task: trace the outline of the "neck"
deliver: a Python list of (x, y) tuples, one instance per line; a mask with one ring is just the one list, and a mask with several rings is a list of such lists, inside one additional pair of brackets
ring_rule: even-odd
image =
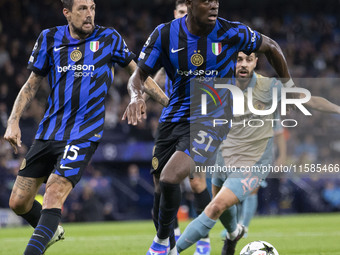
[(185, 21), (188, 29), (191, 34), (198, 36), (206, 36), (214, 29), (215, 25), (216, 24), (212, 25), (200, 24), (195, 17), (191, 16), (188, 15)]
[(250, 83), (250, 79), (243, 80), (237, 79), (236, 82), (237, 87), (238, 87), (242, 90), (244, 90), (248, 87)]

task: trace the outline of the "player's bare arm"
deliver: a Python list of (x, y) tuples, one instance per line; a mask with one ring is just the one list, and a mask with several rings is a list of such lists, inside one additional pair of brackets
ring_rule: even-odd
[(150, 96), (165, 107), (168, 105), (169, 101), (169, 99), (164, 92), (151, 77), (148, 77), (145, 82), (144, 85), (144, 91)]
[(19, 126), (19, 121), (26, 108), (28, 107), (35, 96), (41, 84), (43, 77), (32, 72), (30, 76), (27, 81), (21, 89), (16, 99), (10, 116), (8, 120), (7, 127), (4, 137), (4, 139), (10, 143), (13, 148), (15, 153), (19, 152), (18, 151), (18, 147), (21, 147), (21, 132)]
[[(144, 86), (142, 86), (142, 89), (151, 97), (156, 101), (164, 106), (167, 106), (169, 101), (168, 97), (167, 97), (163, 91), (158, 85), (151, 77), (147, 77), (144, 81)], [(131, 76), (133, 74), (137, 67), (135, 61), (131, 61), (127, 67), (126, 68), (126, 69), (129, 73)], [(145, 102), (145, 96), (144, 96), (142, 98)]]
[[(138, 121), (142, 121), (142, 116), (145, 120), (146, 116), (146, 106), (145, 101), (144, 101), (142, 96), (143, 90), (143, 84), (146, 79), (148, 75), (138, 67), (135, 70), (132, 74), (128, 82), (127, 88), (130, 96), (130, 102), (125, 111), (122, 120), (128, 119), (128, 124), (137, 125)], [(130, 64), (127, 66), (130, 66), (131, 62)]]
[(267, 59), (272, 66), (275, 70), (280, 78), (282, 78), (282, 83), (287, 83), (291, 78), (288, 68), (286, 60), (280, 47), (275, 41), (268, 37), (264, 35), (262, 35), (263, 40), (258, 52), (264, 53)]
[[(156, 74), (153, 78), (154, 82), (158, 84), (160, 88), (161, 87), (164, 91), (165, 79), (166, 75), (165, 70), (164, 68), (161, 68)], [(143, 93), (143, 97), (144, 101), (147, 101), (149, 98), (150, 97), (149, 94), (145, 93)]]
[(316, 110), (323, 112), (330, 113), (340, 114), (340, 106), (333, 103), (322, 97), (312, 96), (311, 98), (305, 105), (310, 108)]

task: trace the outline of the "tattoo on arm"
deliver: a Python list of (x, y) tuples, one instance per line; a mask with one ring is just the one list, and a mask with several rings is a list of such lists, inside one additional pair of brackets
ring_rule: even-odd
[(11, 115), (9, 119), (9, 121), (18, 121), (23, 113), (30, 104), (35, 96), (36, 93), (40, 86), (43, 77), (32, 72), (26, 83), (24, 85), (20, 91), (15, 101)]

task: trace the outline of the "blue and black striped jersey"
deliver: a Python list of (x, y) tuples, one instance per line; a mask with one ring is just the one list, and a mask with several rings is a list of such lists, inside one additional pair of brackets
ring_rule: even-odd
[[(197, 109), (192, 110), (190, 104), (191, 96), (190, 89), (190, 83), (193, 79), (198, 77), (211, 78), (225, 78), (228, 83), (235, 84), (235, 69), (238, 51), (243, 51), (248, 54), (256, 50), (260, 47), (262, 40), (261, 34), (238, 22), (231, 22), (218, 17), (215, 27), (209, 35), (200, 37), (192, 34), (189, 32), (185, 22), (187, 15), (182, 18), (173, 20), (169, 23), (159, 25), (150, 36), (140, 53), (138, 66), (148, 73), (154, 73), (161, 67), (165, 68), (167, 74), (172, 82), (172, 91), (169, 104), (163, 111), (159, 122), (180, 122), (191, 121), (199, 117), (201, 105), (197, 105)], [(229, 93), (225, 89), (218, 93), (222, 108), (228, 104)], [(215, 103), (210, 100), (208, 104)]]
[(167, 76), (169, 75), (165, 75), (165, 80), (164, 91), (167, 96), (170, 97), (170, 96), (172, 92), (172, 82), (170, 78)]
[(39, 36), (28, 63), (28, 69), (40, 75), (44, 76), (48, 75), (48, 79), (51, 89), (46, 112), (40, 124), (35, 139), (52, 140), (87, 139), (91, 141), (98, 141), (102, 137), (104, 122), (105, 109), (104, 105), (105, 97), (113, 80), (113, 76), (111, 68), (117, 63), (122, 66), (127, 66), (134, 57), (133, 53), (129, 51), (124, 41), (121, 36), (115, 29), (96, 26), (94, 32), (87, 38), (82, 40), (78, 40), (71, 37), (68, 26), (60, 26), (44, 30)]

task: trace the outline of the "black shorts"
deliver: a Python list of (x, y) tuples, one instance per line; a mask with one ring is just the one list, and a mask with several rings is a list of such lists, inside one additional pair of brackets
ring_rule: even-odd
[(78, 183), (84, 170), (88, 164), (98, 145), (98, 143), (82, 139), (80, 140), (63, 141), (43, 140), (35, 140), (24, 159), (22, 163), (18, 174), (19, 176), (35, 178), (46, 177), (46, 180), (50, 174), (53, 173), (66, 178), (72, 183), (73, 187)]
[(181, 123), (174, 123), (164, 122), (159, 124), (157, 131), (153, 153), (151, 173), (161, 172), (167, 162), (173, 154), (177, 151), (181, 151), (185, 152), (190, 146), (190, 124), (185, 122)]
[(177, 151), (183, 151), (192, 158), (196, 165), (202, 165), (214, 162), (216, 155), (217, 149), (222, 141), (226, 138), (229, 128), (223, 127), (212, 128), (208, 125), (200, 124), (191, 124), (187, 122), (173, 123), (165, 122), (159, 124), (156, 136), (155, 146), (153, 151), (152, 166), (151, 173), (160, 173), (173, 154)]

